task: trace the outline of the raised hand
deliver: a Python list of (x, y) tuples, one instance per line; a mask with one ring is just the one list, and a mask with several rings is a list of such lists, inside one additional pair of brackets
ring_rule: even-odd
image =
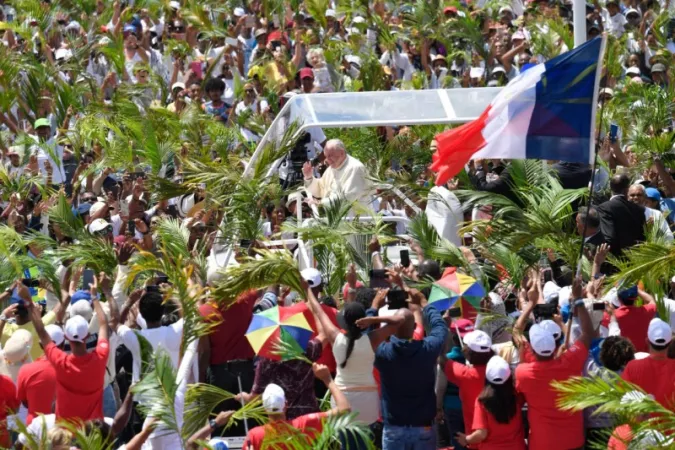
[(312, 163), (308, 161), (303, 164), (302, 170), (303, 174), (303, 175), (305, 179), (309, 179), (313, 177), (313, 168)]

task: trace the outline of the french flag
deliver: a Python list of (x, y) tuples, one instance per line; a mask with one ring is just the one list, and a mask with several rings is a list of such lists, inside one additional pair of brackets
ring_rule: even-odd
[(541, 159), (573, 162), (592, 163), (595, 157), (595, 114), (606, 38), (602, 35), (545, 63), (533, 66), (516, 77), (498, 94), (487, 108), (476, 120), (446, 131), (436, 136), (437, 147), (431, 167), (437, 173), (436, 184), (441, 186), (461, 171), (470, 159)]

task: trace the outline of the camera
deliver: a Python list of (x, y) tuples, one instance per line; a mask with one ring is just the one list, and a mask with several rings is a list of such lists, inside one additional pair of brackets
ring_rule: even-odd
[(285, 190), (301, 184), (304, 178), (302, 171), (303, 164), (308, 161), (307, 154), (307, 144), (309, 144), (311, 140), (311, 136), (308, 132), (304, 132), (296, 142), (292, 150), (287, 155), (284, 163), (288, 169), (288, 174), (282, 185)]

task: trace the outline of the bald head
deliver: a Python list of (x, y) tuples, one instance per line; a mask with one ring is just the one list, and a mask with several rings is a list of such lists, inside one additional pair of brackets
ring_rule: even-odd
[(345, 160), (347, 156), (346, 150), (344, 144), (341, 140), (337, 139), (332, 139), (326, 142), (324, 149), (325, 162), (332, 168), (337, 169), (341, 167)]
[(398, 328), (396, 332), (396, 336), (401, 339), (412, 339), (415, 330), (415, 326), (414, 315), (409, 309), (405, 308), (401, 308), (396, 312), (395, 316), (402, 316), (404, 321)]
[(633, 203), (644, 206), (646, 199), (645, 187), (639, 184), (635, 184), (630, 186), (627, 196), (628, 200)]

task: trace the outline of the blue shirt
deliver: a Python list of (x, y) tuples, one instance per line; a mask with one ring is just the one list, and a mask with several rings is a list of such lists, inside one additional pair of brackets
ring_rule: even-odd
[(436, 413), (435, 383), (436, 379), (436, 362), (448, 333), (447, 325), (435, 307), (428, 305), (423, 310), (424, 320), (430, 331), (423, 340), (407, 340), (392, 336), (389, 342), (383, 342), (376, 350), (374, 366), (379, 370), (382, 394), (382, 414), (384, 425), (422, 427), (427, 427), (433, 424)]

